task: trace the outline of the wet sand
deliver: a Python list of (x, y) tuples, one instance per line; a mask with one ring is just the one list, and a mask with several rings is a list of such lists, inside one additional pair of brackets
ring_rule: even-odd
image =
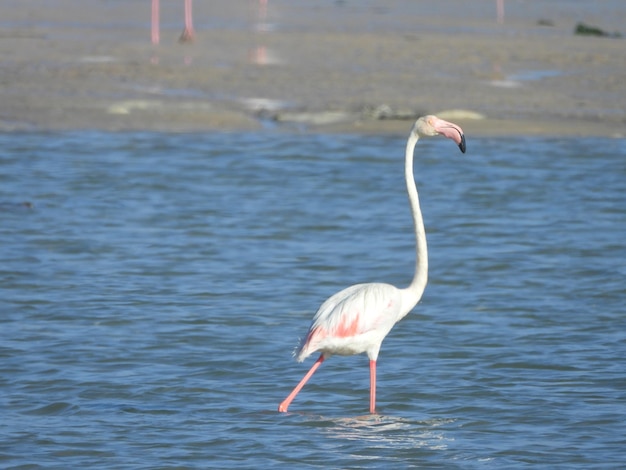
[(626, 39), (574, 36), (575, 23), (583, 22), (616, 32), (626, 23), (626, 5), (620, 0), (592, 2), (586, 7), (567, 0), (505, 1), (504, 23), (497, 23), (495, 1), (347, 1), (297, 2), (269, 0), (266, 11), (257, 0), (194, 2), (196, 37), (192, 44), (179, 44), (177, 40), (183, 28), (183, 1), (161, 0), (161, 44), (150, 43), (150, 1), (57, 0), (6, 0), (0, 4), (0, 130), (69, 130), (78, 129), (176, 131), (243, 130), (271, 127), (293, 131), (404, 133), (416, 116), (432, 112), (459, 122), (468, 134), (485, 135), (625, 136), (626, 132)]

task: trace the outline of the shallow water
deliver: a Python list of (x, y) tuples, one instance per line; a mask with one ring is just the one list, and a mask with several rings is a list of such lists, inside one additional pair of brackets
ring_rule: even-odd
[(408, 284), (414, 265), (414, 242), (402, 175), (404, 138), (269, 133), (182, 134), (30, 133), (0, 135), (0, 407), (0, 463), (3, 468), (302, 468), (619, 468), (626, 459), (626, 262), (626, 191), (626, 141), (599, 139), (476, 139), (469, 136), (466, 155), (442, 138), (419, 142), (415, 168), (427, 229), (430, 254), (430, 281), (421, 304), (388, 335), (379, 358), (378, 415), (368, 416), (368, 370), (366, 356), (327, 360), (284, 415), (274, 410), (312, 363), (296, 364), (290, 355), (320, 302), (339, 289), (364, 280)]

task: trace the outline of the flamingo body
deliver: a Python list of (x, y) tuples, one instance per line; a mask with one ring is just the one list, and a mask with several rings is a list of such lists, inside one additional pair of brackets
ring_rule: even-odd
[(325, 301), (318, 310), (306, 335), (296, 353), (297, 361), (301, 362), (314, 352), (319, 351), (328, 358), (332, 355), (350, 355), (366, 353), (371, 360), (376, 360), (381, 343), (397, 321), (409, 312), (402, 310), (401, 291), (393, 285), (381, 283), (356, 284), (335, 294)]
[(325, 359), (333, 355), (350, 355), (366, 353), (370, 364), (370, 413), (375, 413), (376, 389), (376, 363), (382, 342), (396, 323), (410, 312), (419, 301), (426, 286), (428, 274), (428, 264), (426, 238), (417, 190), (413, 175), (413, 156), (415, 145), (421, 136), (442, 135), (455, 141), (463, 153), (466, 148), (464, 135), (460, 127), (433, 116), (425, 116), (418, 119), (411, 130), (407, 142), (405, 156), (405, 178), (414, 224), (416, 240), (416, 265), (414, 277), (409, 286), (403, 289), (384, 283), (357, 284), (342, 290), (327, 299), (320, 307), (314, 316), (311, 326), (295, 352), (296, 359), (301, 362), (314, 352), (320, 352), (320, 356), (303, 378), (287, 397), (278, 407), (279, 411), (286, 412), (290, 404), (305, 384)]

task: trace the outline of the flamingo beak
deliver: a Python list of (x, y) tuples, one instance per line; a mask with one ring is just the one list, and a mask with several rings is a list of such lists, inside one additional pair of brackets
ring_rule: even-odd
[(459, 147), (462, 153), (465, 153), (466, 151), (466, 143), (464, 134), (461, 134), (461, 140), (459, 144)]
[(436, 132), (454, 141), (458, 145), (461, 152), (465, 153), (466, 149), (466, 144), (464, 134), (462, 130), (459, 126), (452, 123), (433, 116), (430, 122), (434, 128)]

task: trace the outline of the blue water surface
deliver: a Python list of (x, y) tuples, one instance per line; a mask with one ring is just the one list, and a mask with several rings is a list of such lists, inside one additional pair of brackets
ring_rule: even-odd
[(465, 156), (445, 138), (418, 142), (415, 172), (429, 238), (430, 281), (421, 303), (393, 330), (383, 344), (378, 365), (378, 415), (368, 415), (368, 369), (366, 356), (332, 358), (324, 363), (284, 415), (275, 409), (312, 363), (297, 364), (290, 355), (321, 301), (343, 287), (368, 280), (407, 285), (415, 262), (414, 238), (403, 180), (404, 137), (300, 134), (271, 131), (255, 133), (174, 134), (81, 132), (0, 134), (0, 464), (4, 468), (558, 468), (621, 468), (626, 458), (626, 141), (622, 139), (469, 138)]

